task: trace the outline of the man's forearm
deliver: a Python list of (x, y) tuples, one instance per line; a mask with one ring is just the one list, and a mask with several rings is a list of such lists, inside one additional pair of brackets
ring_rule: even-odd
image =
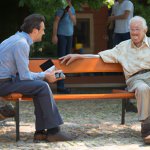
[(58, 23), (57, 21), (54, 21), (53, 28), (53, 36), (56, 36), (57, 35)]
[(57, 27), (56, 23), (54, 23), (53, 28), (53, 36), (57, 35)]
[[(97, 54), (82, 54), (81, 57), (83, 58), (98, 58), (101, 57)], [(84, 57), (82, 57), (82, 56), (83, 56)]]
[(70, 12), (68, 12), (71, 20), (72, 21), (75, 26), (76, 24), (76, 16), (74, 15)]
[(116, 16), (112, 16), (113, 18), (113, 20), (123, 19), (127, 19), (130, 13), (130, 11), (125, 11), (124, 14)]

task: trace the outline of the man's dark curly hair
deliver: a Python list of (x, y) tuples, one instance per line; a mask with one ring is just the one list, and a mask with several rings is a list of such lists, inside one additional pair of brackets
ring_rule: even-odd
[(39, 31), (41, 22), (45, 22), (45, 17), (43, 15), (37, 14), (33, 14), (28, 16), (24, 19), (24, 21), (22, 25), (21, 24), (20, 30), (25, 32), (28, 33), (28, 34), (32, 32), (34, 28), (38, 29)]

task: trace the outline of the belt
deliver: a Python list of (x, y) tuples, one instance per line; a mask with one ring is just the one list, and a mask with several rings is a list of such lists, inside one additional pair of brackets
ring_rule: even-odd
[(13, 79), (11, 78), (6, 78), (4, 79), (0, 79), (0, 83), (1, 82), (11, 81)]
[(143, 69), (145, 70), (141, 70), (131, 75), (130, 77), (140, 74), (142, 74), (150, 71), (150, 69)]

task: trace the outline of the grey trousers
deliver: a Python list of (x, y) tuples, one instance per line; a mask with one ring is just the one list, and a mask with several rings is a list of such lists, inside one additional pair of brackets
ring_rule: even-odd
[(138, 116), (139, 120), (142, 121), (146, 119), (150, 116), (150, 72), (146, 72), (148, 73), (139, 74), (134, 76), (130, 78), (126, 81), (128, 87), (128, 91), (133, 92), (135, 92), (135, 96), (137, 100)]
[(53, 95), (49, 86), (45, 81), (39, 80), (30, 80), (22, 81), (16, 78), (17, 79), (15, 79), (11, 81), (0, 82), (0, 96), (4, 96), (10, 93), (14, 92), (18, 92), (23, 94), (24, 95), (33, 97), (33, 101), (35, 108), (35, 116), (36, 120), (35, 125), (36, 130), (50, 129), (53, 128), (57, 127), (62, 124), (63, 124), (63, 122), (58, 110), (55, 102), (53, 98)]

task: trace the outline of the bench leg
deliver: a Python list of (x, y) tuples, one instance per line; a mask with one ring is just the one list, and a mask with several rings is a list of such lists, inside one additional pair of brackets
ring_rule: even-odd
[(17, 100), (16, 103), (16, 113), (15, 117), (16, 127), (16, 141), (20, 140), (20, 136), (19, 127), (19, 100)]
[(126, 103), (127, 99), (122, 99), (122, 109), (121, 122), (122, 125), (125, 124), (125, 115), (126, 107)]

